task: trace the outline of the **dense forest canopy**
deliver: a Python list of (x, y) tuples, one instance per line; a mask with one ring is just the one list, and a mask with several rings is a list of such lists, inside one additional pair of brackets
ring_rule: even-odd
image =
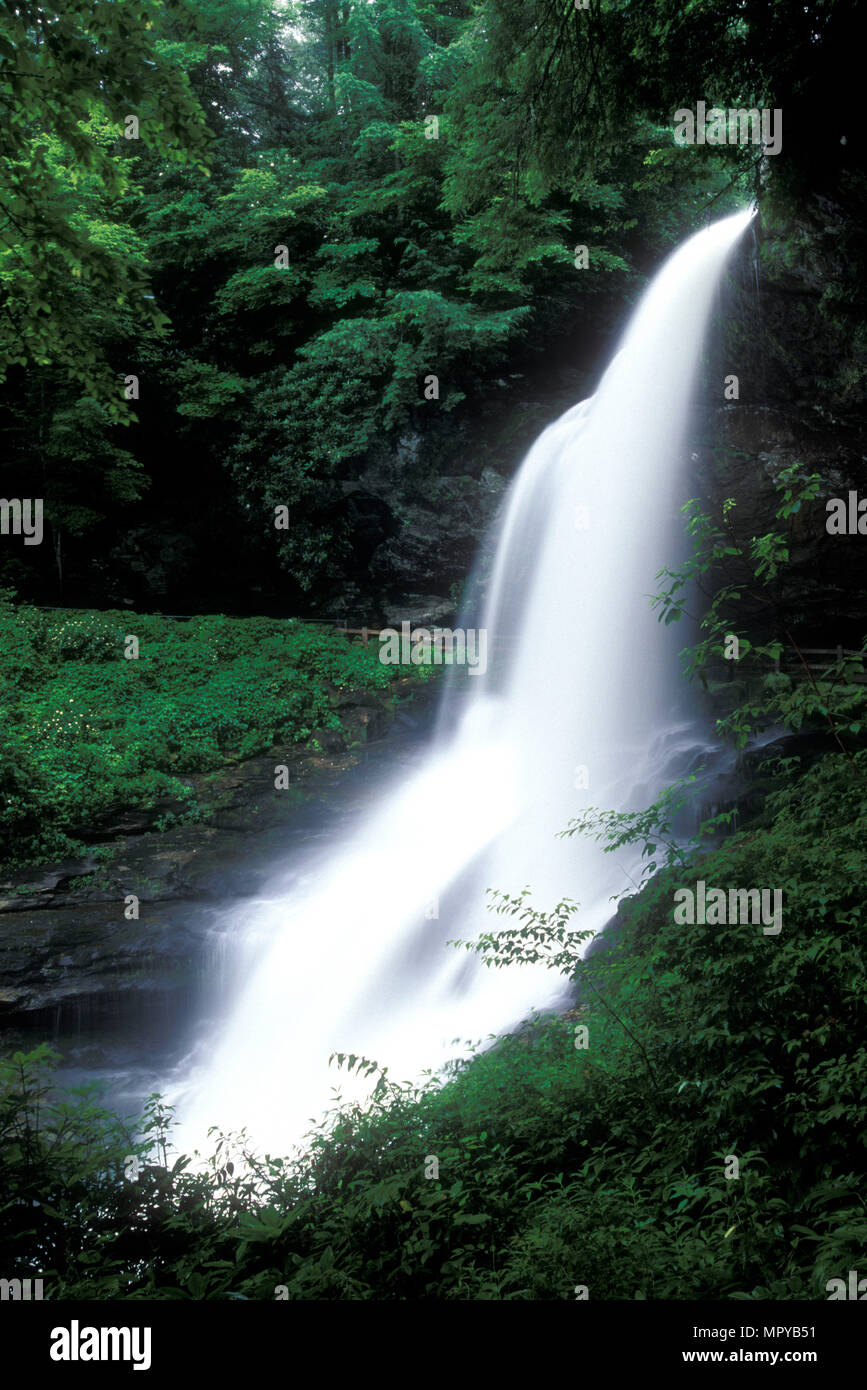
[[(476, 468), (475, 425), (510, 409), (505, 372), (519, 373), (559, 340), (580, 357), (606, 341), (659, 256), (705, 217), (760, 196), (766, 224), (798, 209), (803, 221), (787, 253), (826, 264), (825, 310), (855, 324), (863, 304), (863, 253), (851, 232), (809, 229), (811, 209), (830, 204), (856, 226), (864, 205), (860, 122), (854, 110), (857, 8), (847, 3), (604, 1), (579, 10), (568, 0), (143, 0), (66, 0), (61, 4), (4, 3), (0, 33), (0, 233), (3, 495), (43, 497), (50, 544), (26, 555), (4, 547), (0, 582), (39, 602), (124, 602), (317, 613), (366, 562), (384, 517), (359, 515), (358, 478), (373, 464), (399, 492)], [(677, 148), (672, 139), (673, 111), (697, 101), (784, 111), (783, 149), (773, 160), (752, 146)], [(289, 525), (275, 531), (275, 506), (289, 507)], [(577, 269), (576, 247), (587, 246), (587, 269)]]

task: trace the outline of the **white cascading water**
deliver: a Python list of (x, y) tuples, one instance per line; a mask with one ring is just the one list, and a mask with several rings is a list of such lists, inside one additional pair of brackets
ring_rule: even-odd
[(678, 558), (685, 438), (691, 398), (713, 300), (727, 257), (753, 213), (724, 218), (691, 238), (669, 258), (648, 289), (596, 394), (547, 428), (528, 454), (505, 500), (483, 625), (489, 634), (489, 671), (451, 683), (434, 745), (418, 772), (384, 798), (349, 841), (314, 870), (306, 887), (276, 883), (267, 900), (251, 904), (237, 931), (257, 958), (206, 1063), (189, 1074), (179, 1105), (179, 1147), (207, 1147), (207, 1126), (246, 1131), (258, 1149), (287, 1153), (330, 1104), (334, 1088), (356, 1096), (359, 1088), (327, 1064), (333, 1051), (360, 1054), (388, 1067), (393, 1079), (410, 1079), (467, 1049), (456, 1040), (480, 1040), (555, 1002), (564, 981), (541, 966), (488, 970), (474, 956), (445, 943), (508, 923), (486, 912), (486, 888), (512, 893), (531, 885), (534, 904), (545, 911), (566, 895), (582, 904), (572, 927), (599, 930), (612, 915), (611, 896), (627, 889), (636, 861), (605, 854), (593, 840), (557, 837), (583, 806), (632, 809), (649, 804), (670, 778), (672, 753), (692, 742), (676, 654), (683, 637), (660, 625), (648, 602), (658, 571)]

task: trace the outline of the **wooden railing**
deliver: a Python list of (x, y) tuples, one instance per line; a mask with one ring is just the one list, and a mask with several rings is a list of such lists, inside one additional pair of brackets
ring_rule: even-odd
[[(816, 678), (833, 665), (847, 659), (860, 662), (863, 668), (865, 653), (839, 645), (835, 648), (812, 648), (788, 649), (772, 663), (770, 669), (791, 677)], [(717, 671), (725, 669), (732, 680), (737, 677), (738, 661), (718, 658), (707, 664), (710, 669)], [(847, 681), (857, 684), (867, 683), (867, 671), (863, 670), (846, 677)], [(811, 658), (823, 658), (817, 662)]]
[[(353, 628), (344, 626), (337, 626), (336, 630), (347, 635), (361, 635), (363, 646), (368, 646), (370, 637), (379, 635), (383, 632), (400, 632), (399, 628), (392, 627), (379, 629), (372, 627)], [(487, 632), (487, 647), (506, 646), (516, 643), (519, 639), (516, 634), (493, 634)], [(438, 624), (429, 626), (422, 626), (421, 630), (429, 634), (436, 632), (456, 632), (461, 629), (449, 628)], [(433, 645), (432, 639), (420, 645)]]

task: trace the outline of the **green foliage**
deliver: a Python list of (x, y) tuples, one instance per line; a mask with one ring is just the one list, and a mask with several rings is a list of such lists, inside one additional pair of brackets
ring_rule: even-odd
[[(605, 852), (612, 853), (625, 846), (641, 843), (643, 864), (639, 883), (632, 883), (636, 891), (657, 871), (660, 851), (666, 865), (687, 864), (688, 860), (683, 844), (674, 833), (674, 821), (678, 812), (690, 802), (689, 787), (697, 780), (695, 775), (677, 781), (665, 789), (651, 807), (640, 811), (626, 812), (588, 808), (571, 820), (561, 836), (586, 835), (598, 841), (604, 841)], [(726, 817), (724, 813), (713, 821), (714, 828)], [(702, 829), (710, 829), (707, 823)]]
[[(820, 494), (819, 475), (803, 476), (797, 464), (782, 469), (774, 484), (779, 497), (775, 521), (786, 528), (744, 540), (735, 530), (736, 498), (724, 498), (717, 520), (694, 498), (681, 509), (687, 520), (686, 530), (693, 543), (692, 554), (676, 569), (663, 569), (656, 577), (667, 581), (667, 587), (650, 598), (665, 626), (688, 617), (704, 636), (681, 653), (683, 669), (689, 679), (699, 676), (707, 687), (710, 668), (724, 660), (730, 637), (738, 638), (737, 674), (748, 683), (745, 696), (717, 722), (718, 731), (743, 748), (756, 731), (777, 723), (792, 731), (825, 723), (842, 752), (848, 752), (842, 733), (860, 734), (865, 707), (864, 686), (858, 681), (867, 644), (855, 658), (845, 652), (820, 671), (813, 671), (793, 634), (791, 583), (788, 568), (791, 540), (791, 518)], [(806, 679), (795, 679), (780, 668), (780, 659), (786, 649), (797, 661)], [(685, 606), (699, 596), (709, 603), (699, 618)], [(765, 641), (746, 636), (744, 611)]]
[[(343, 483), (391, 466), (396, 492), (435, 481), (439, 449), (462, 449), (466, 425), (490, 404), (491, 386), (561, 335), (605, 330), (640, 288), (646, 268), (687, 232), (760, 191), (780, 230), (765, 246), (768, 266), (808, 278), (821, 266), (821, 313), (845, 328), (853, 348), (840, 390), (851, 400), (863, 389), (863, 174), (847, 167), (841, 199), (848, 215), (814, 233), (785, 223), (803, 178), (848, 157), (834, 142), (833, 161), (814, 113), (840, 101), (839, 61), (856, 51), (843, 4), (828, 5), (820, 21), (795, 0), (691, 5), (639, 0), (576, 11), (568, 0), (301, 0), (145, 0), (123, 13), (107, 0), (71, 0), (63, 4), (5, 6), (0, 21), (0, 79), (6, 93), (0, 145), (0, 371), (8, 367), (3, 495), (22, 496), (21, 475), (45, 502), (61, 602), (64, 583), (89, 575), (91, 554), (113, 565), (114, 526), (145, 517), (158, 496), (180, 529), (190, 521), (175, 487), (180, 456), (193, 494), (234, 515), (246, 548), (267, 551), (302, 594), (327, 591), (345, 575), (353, 540), (341, 508)], [(674, 147), (672, 113), (699, 93), (723, 105), (786, 107), (786, 155), (764, 162), (754, 147)], [(407, 435), (425, 437), (416, 477), (403, 478), (398, 445)], [(4, 553), (5, 582), (29, 583), (29, 567)], [(291, 528), (277, 535), (268, 523), (275, 503), (291, 507)], [(439, 402), (423, 399), (421, 384), (429, 372), (441, 380)], [(590, 247), (590, 268), (578, 272), (572, 257), (577, 244)], [(140, 400), (123, 397), (125, 375), (140, 376)], [(123, 138), (125, 116), (139, 117), (140, 139)], [(275, 266), (275, 247), (286, 246), (288, 266)], [(113, 427), (132, 424), (122, 448)]]
[[(341, 688), (387, 689), (396, 671), (378, 661), (378, 647), (350, 643), (341, 633), (289, 620), (206, 617), (185, 622), (127, 612), (44, 613), (0, 598), (0, 706), (4, 714), (0, 736), (0, 812), (6, 868), (72, 851), (101, 818), (127, 807), (149, 808), (168, 799), (179, 815), (194, 815), (200, 801), (184, 775), (213, 771), (281, 743), (306, 743), (316, 727), (340, 727), (330, 694)], [(138, 636), (141, 654), (136, 661), (123, 658), (126, 635)]]
[[(475, 949), (491, 966), (544, 958), (574, 984), (578, 1000), (569, 1014), (535, 1018), (419, 1087), (396, 1083), (373, 1060), (349, 1055), (333, 1060), (370, 1080), (372, 1102), (337, 1105), (293, 1158), (257, 1157), (242, 1136), (223, 1137), (199, 1172), (169, 1153), (132, 1184), (119, 1177), (112, 1120), (89, 1111), (74, 1120), (37, 1086), (33, 1057), (7, 1068), (0, 1124), (0, 1178), (8, 1195), (1, 1236), (9, 1272), (43, 1272), (53, 1297), (272, 1299), (281, 1285), (292, 1299), (574, 1299), (576, 1285), (588, 1285), (591, 1299), (824, 1299), (827, 1280), (857, 1266), (867, 1233), (861, 1176), (867, 1139), (865, 922), (867, 806), (843, 755), (832, 755), (800, 776), (777, 777), (767, 825), (747, 828), (685, 866), (666, 867), (621, 909), (617, 945), (581, 961), (569, 903), (536, 913), (525, 897), (494, 899), (512, 924), (481, 939)], [(783, 931), (771, 939), (753, 925), (679, 927), (673, 921), (673, 890), (700, 877), (712, 884), (774, 884), (784, 892)], [(740, 1177), (725, 1178), (729, 1154), (739, 1157)], [(62, 1118), (66, 1147), (52, 1148)], [(577, 1046), (576, 1029), (586, 1027), (588, 1047)]]
[[(140, 120), (140, 137), (165, 160), (201, 163), (208, 142), (202, 113), (179, 69), (163, 61), (155, 45), (155, 19), (164, 7), (150, 0), (123, 9), (105, 0), (64, 0), (60, 3), (5, 5), (0, 16), (0, 76), (5, 94), (0, 142), (0, 274), (5, 310), (0, 331), (0, 380), (10, 367), (57, 364), (88, 391), (105, 395), (114, 414), (119, 410), (100, 342), (82, 333), (81, 309), (87, 307), (88, 291), (95, 291), (111, 305), (120, 304), (140, 325), (155, 320), (143, 301), (147, 286), (139, 243), (118, 213), (130, 186), (127, 140), (123, 139), (125, 118), (132, 114)], [(182, 4), (170, 7), (182, 15)]]

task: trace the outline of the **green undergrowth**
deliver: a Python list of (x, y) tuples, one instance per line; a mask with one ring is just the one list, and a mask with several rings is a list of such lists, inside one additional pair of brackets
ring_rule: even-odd
[[(199, 795), (184, 777), (213, 771), (281, 744), (306, 744), (317, 729), (341, 727), (330, 695), (337, 689), (388, 690), (396, 674), (407, 670), (380, 664), (375, 643), (366, 648), (327, 627), (277, 619), (206, 616), (184, 620), (121, 611), (45, 612), (0, 596), (0, 835), (3, 845), (2, 871), (78, 852), (98, 818), (127, 809), (171, 805), (174, 818), (195, 818), (201, 808)], [(127, 658), (130, 637), (138, 640), (138, 656)]]
[[(338, 1059), (378, 1077), (372, 1110), (345, 1104), (312, 1132), (303, 1155), (244, 1161), (242, 1140), (221, 1140), (205, 1174), (163, 1150), (168, 1119), (159, 1102), (152, 1101), (149, 1137), (139, 1146), (87, 1096), (51, 1103), (44, 1051), (5, 1064), (0, 1129), (1, 1238), (5, 1270), (44, 1275), (48, 1298), (506, 1299), (712, 1299), (826, 1299), (826, 1282), (862, 1264), (867, 1232), (863, 1177), (867, 1128), (867, 1016), (864, 911), (867, 883), (867, 752), (848, 757), (831, 753), (807, 769), (777, 768), (761, 822), (660, 867), (644, 889), (621, 904), (617, 945), (582, 962), (577, 954), (581, 915), (567, 902), (544, 914), (525, 896), (499, 900), (500, 921), (476, 948), (493, 968), (543, 958), (574, 982), (577, 1002), (569, 1013), (534, 1020), (421, 1085), (399, 1084), (364, 1059)], [(782, 931), (766, 936), (760, 924), (685, 926), (674, 923), (674, 892), (699, 881), (718, 887), (771, 887), (783, 891)], [(134, 1151), (144, 1165), (135, 1181), (123, 1176)]]

